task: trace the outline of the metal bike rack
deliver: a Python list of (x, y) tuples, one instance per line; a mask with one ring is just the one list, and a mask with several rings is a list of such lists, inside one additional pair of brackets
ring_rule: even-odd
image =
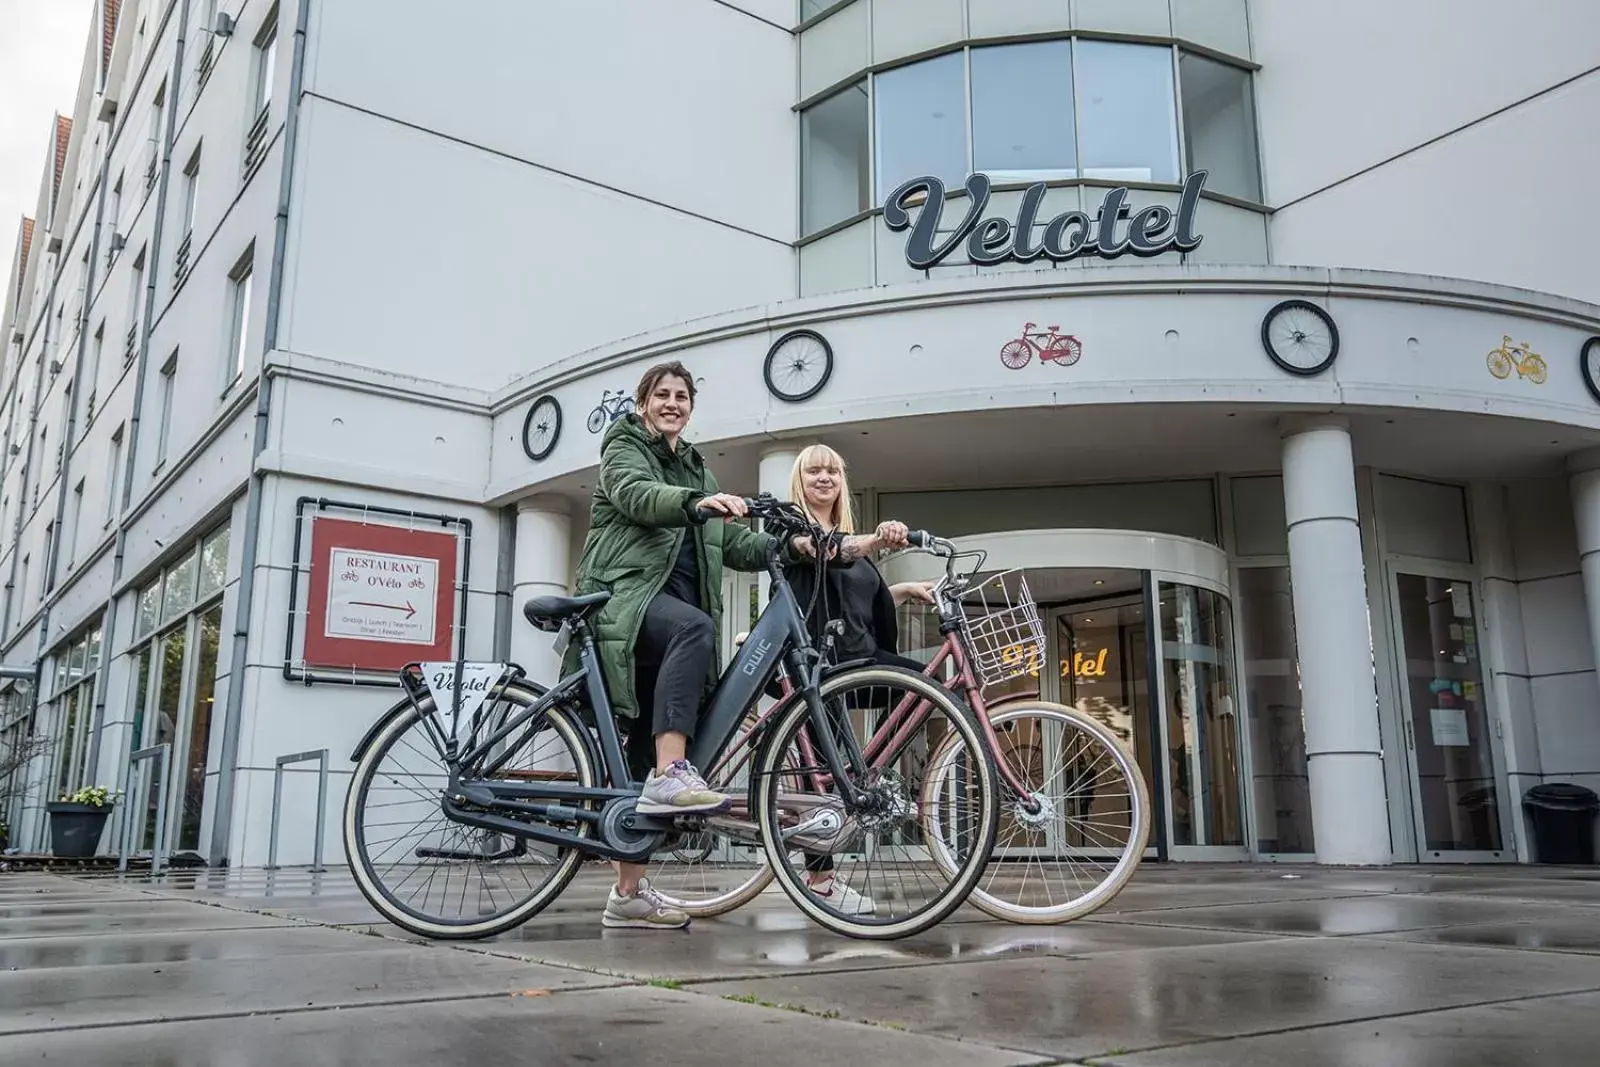
[[(123, 784), (123, 795), (132, 801), (122, 829), (119, 845), (119, 872), (127, 871), (130, 839), (137, 833), (142, 836), (143, 821), (142, 814), (147, 812), (151, 780), (147, 767), (140, 766), (160, 757), (160, 772), (154, 843), (151, 856), (151, 875), (159, 872), (165, 847), (165, 826), (167, 786), (170, 760), (170, 742), (135, 751), (131, 753)], [(136, 771), (138, 775), (137, 789), (130, 789)]]
[(275, 765), (274, 784), (269, 841), (268, 871), (278, 869), (277, 854), (282, 788), (285, 766), (315, 760), (319, 761), (317, 811), (312, 872), (321, 872), (325, 870), (323, 863), (323, 839), (325, 824), (325, 807), (329, 766), (328, 762), (329, 750), (325, 749), (295, 753), (278, 757)]

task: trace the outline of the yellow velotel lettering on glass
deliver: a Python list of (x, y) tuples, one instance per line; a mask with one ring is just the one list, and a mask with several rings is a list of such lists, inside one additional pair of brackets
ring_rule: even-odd
[[(1061, 664), (1060, 677), (1100, 678), (1105, 676), (1105, 663), (1109, 649), (1103, 648), (1097, 653), (1086, 655), (1082, 652), (1075, 652), (1070, 661), (1064, 659)], [(1002, 663), (1008, 668), (1014, 668), (1026, 663), (1027, 674), (1038, 676), (1040, 669), (1037, 651), (1029, 646), (1013, 645), (1002, 650)]]

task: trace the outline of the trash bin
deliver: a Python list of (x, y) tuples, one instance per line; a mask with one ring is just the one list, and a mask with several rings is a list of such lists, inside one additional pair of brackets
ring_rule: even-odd
[(1535, 862), (1547, 864), (1592, 865), (1595, 861), (1594, 820), (1600, 808), (1600, 797), (1592, 790), (1570, 783), (1543, 783), (1524, 792), (1523, 807), (1530, 813), (1535, 844)]

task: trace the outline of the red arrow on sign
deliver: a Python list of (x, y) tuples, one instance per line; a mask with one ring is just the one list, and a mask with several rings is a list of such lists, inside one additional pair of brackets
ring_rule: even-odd
[(408, 619), (416, 614), (416, 610), (409, 600), (404, 605), (388, 604), (384, 603), (351, 601), (351, 606), (367, 606), (399, 611), (403, 611)]

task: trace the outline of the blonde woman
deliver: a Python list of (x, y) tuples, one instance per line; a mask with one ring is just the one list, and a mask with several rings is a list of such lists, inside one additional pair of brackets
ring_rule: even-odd
[[(909, 532), (904, 523), (887, 519), (870, 534), (856, 534), (854, 508), (843, 458), (829, 446), (818, 443), (802, 449), (791, 470), (790, 498), (824, 529), (842, 535), (837, 551), (830, 554), (824, 574), (824, 584), (810, 615), (813, 639), (820, 640), (825, 624), (838, 618), (845, 623), (845, 631), (834, 643), (836, 661), (864, 658), (921, 671), (923, 665), (898, 655), (895, 608), (909, 601), (933, 604), (932, 583), (907, 582), (889, 586), (869, 557), (879, 549), (906, 547)], [(801, 605), (811, 605), (817, 576), (815, 560), (803, 560), (787, 568), (785, 576)]]
[[(863, 658), (921, 673), (923, 665), (898, 654), (895, 607), (912, 600), (933, 604), (932, 583), (907, 582), (889, 586), (869, 556), (876, 550), (906, 546), (909, 531), (903, 522), (884, 521), (870, 534), (857, 534), (852, 500), (842, 456), (824, 444), (813, 444), (801, 451), (791, 471), (790, 501), (799, 504), (820, 527), (842, 536), (836, 551), (830, 551), (821, 574), (821, 591), (816, 595), (819, 568), (814, 556), (786, 567), (785, 576), (803, 610), (809, 607), (808, 625), (814, 641), (820, 642), (827, 622), (843, 620), (843, 633), (834, 639), (833, 656), (836, 663)], [(807, 885), (822, 898), (839, 898), (834, 903), (839, 910), (862, 915), (874, 914), (875, 902), (848, 886), (835, 884), (832, 856), (807, 854)], [(798, 546), (803, 553), (810, 547), (808, 541)]]

